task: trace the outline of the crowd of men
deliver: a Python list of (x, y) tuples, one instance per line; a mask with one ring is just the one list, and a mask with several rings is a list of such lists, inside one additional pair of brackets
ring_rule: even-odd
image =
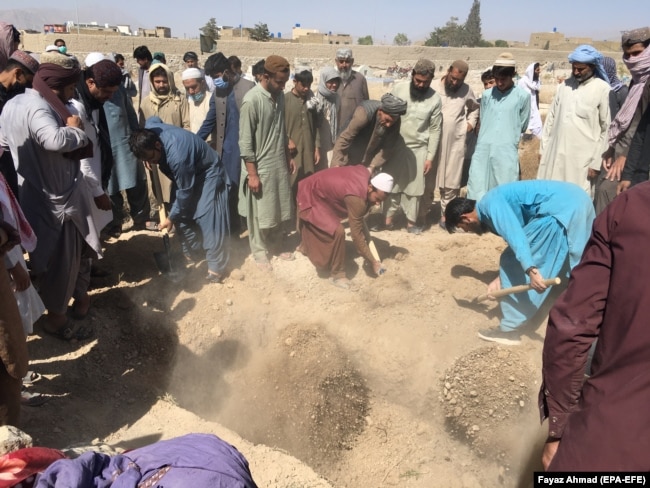
[[(407, 232), (416, 235), (425, 232), (436, 193), (442, 210), (439, 227), (481, 234), (486, 229), (503, 237), (508, 245), (501, 258), (499, 278), (488, 286), (488, 294), (516, 285), (530, 284), (530, 292), (501, 300), (503, 318), (498, 329), (479, 331), (482, 340), (517, 345), (522, 330), (550, 295), (544, 277), (568, 278), (586, 248), (591, 253), (618, 239), (616, 225), (639, 213), (633, 205), (650, 191), (645, 183), (623, 200), (615, 196), (648, 179), (650, 164), (650, 28), (625, 32), (622, 37), (623, 62), (632, 74), (629, 88), (616, 77), (616, 62), (586, 44), (569, 54), (573, 74), (559, 86), (543, 124), (539, 110), (540, 64), (532, 62), (517, 82), (516, 59), (504, 52), (482, 76), (485, 90), (479, 100), (465, 81), (470, 68), (466, 61), (456, 60), (437, 78), (433, 60), (418, 59), (407, 82), (398, 83), (379, 100), (370, 100), (366, 78), (355, 69), (351, 48), (338, 48), (333, 66), (323, 68), (313, 92), (314, 73), (306, 67), (293, 67), (283, 56), (271, 55), (252, 66), (254, 81), (245, 78), (239, 58), (218, 53), (209, 56), (201, 69), (197, 53), (185, 52), (180, 91), (163, 53), (151, 53), (146, 46), (137, 46), (132, 55), (138, 66), (135, 83), (124, 65), (124, 56), (91, 53), (81, 62), (57, 42), (38, 55), (17, 49), (21, 38), (14, 27), (0, 22), (0, 204), (4, 257), (0, 274), (2, 290), (14, 289), (10, 301), (3, 290), (3, 331), (0, 406), (3, 423), (17, 423), (19, 388), (33, 373), (27, 371), (24, 338), (40, 315), (41, 330), (65, 340), (89, 338), (93, 331), (83, 321), (91, 305), (88, 290), (93, 262), (102, 256), (102, 236), (120, 234), (125, 217), (125, 197), (134, 229), (175, 231), (187, 263), (206, 260), (208, 282), (221, 282), (228, 273), (230, 233), (248, 237), (252, 259), (261, 270), (272, 270), (273, 259), (291, 260), (301, 251), (335, 287), (351, 288), (345, 269), (345, 220), (358, 252), (377, 276), (387, 271), (374, 252), (365, 217), (373, 206), (381, 205), (381, 222), (370, 230), (394, 230), (399, 212), (404, 214)], [(557, 308), (550, 322), (561, 332), (548, 339), (555, 351), (546, 351), (542, 407), (552, 415), (551, 438), (545, 460), (565, 469), (577, 461), (576, 455), (561, 465), (559, 421), (575, 410), (574, 396), (558, 397), (558, 388), (576, 388), (566, 374), (580, 374), (581, 360), (568, 365), (563, 376), (546, 358), (575, 342), (583, 359), (590, 344), (581, 333), (581, 306), (568, 307), (586, 292), (573, 290), (594, 265), (585, 262), (564, 296), (562, 317)], [(519, 143), (524, 135), (541, 139), (538, 181), (520, 182)], [(597, 343), (591, 380), (597, 381), (609, 358), (606, 344), (623, 340), (612, 331)], [(586, 330), (594, 338), (607, 321), (596, 323), (592, 308)], [(11, 329), (17, 305), (23, 330)], [(296, 228), (301, 239), (297, 249), (287, 238)], [(595, 225), (601, 234), (590, 234), (594, 217), (602, 212)], [(460, 194), (468, 169), (467, 196)], [(608, 374), (606, 387), (615, 383), (616, 375)], [(30, 254), (26, 264), (20, 246)], [(568, 321), (577, 331), (565, 332)]]

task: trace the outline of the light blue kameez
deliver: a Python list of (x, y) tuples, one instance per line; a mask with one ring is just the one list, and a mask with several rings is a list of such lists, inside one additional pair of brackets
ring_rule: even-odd
[[(536, 266), (544, 278), (560, 277), (566, 282), (570, 270), (579, 262), (590, 234), (595, 215), (593, 204), (585, 192), (578, 186), (570, 183), (541, 180), (530, 180), (502, 185), (488, 192), (476, 206), (479, 221), (507, 242), (508, 247), (500, 257), (500, 275), (502, 289), (530, 282), (524, 271), (532, 266)], [(533, 316), (547, 297), (550, 289), (540, 294), (533, 290), (526, 293), (509, 295), (500, 301), (503, 318), (500, 325), (502, 331), (509, 331), (518, 327)]]
[(487, 191), (499, 185), (519, 180), (519, 167), (518, 146), (521, 134), (526, 131), (529, 122), (530, 112), (530, 97), (528, 93), (516, 85), (505, 92), (501, 92), (495, 87), (485, 91), (481, 99), (480, 116), (480, 127), (476, 147), (471, 162), (467, 187), (468, 197), (477, 201), (481, 200)]

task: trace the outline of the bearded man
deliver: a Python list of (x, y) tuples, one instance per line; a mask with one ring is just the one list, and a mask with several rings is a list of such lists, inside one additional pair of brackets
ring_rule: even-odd
[(441, 99), (431, 86), (435, 71), (435, 64), (429, 59), (419, 59), (413, 70), (411, 81), (397, 84), (392, 91), (393, 95), (407, 101), (406, 113), (401, 116), (400, 133), (401, 137), (391, 157), (384, 167), (384, 171), (394, 177), (394, 187), (384, 207), (386, 227), (392, 227), (394, 214), (401, 208), (407, 219), (407, 229), (409, 233), (420, 234), (423, 228), (415, 224), (419, 213), (420, 202), (425, 189), (425, 178), (432, 168), (432, 163), (438, 147), (442, 126)]
[[(149, 73), (150, 84), (152, 88), (147, 98), (142, 100), (140, 120), (143, 127), (146, 120), (153, 116), (157, 116), (165, 123), (190, 130), (189, 104), (186, 97), (182, 95), (175, 86), (173, 73), (164, 63), (157, 63), (150, 68)], [(152, 185), (149, 191), (152, 195), (166, 203), (171, 203), (174, 192), (172, 188), (172, 181), (165, 175), (160, 172), (158, 166), (153, 166), (151, 171), (158, 171), (161, 185), (162, 195), (156, 195)], [(151, 215), (154, 220), (156, 215)]]
[(365, 101), (355, 110), (353, 118), (349, 125), (337, 138), (333, 151), (331, 166), (340, 166), (360, 164), (368, 167), (370, 172), (382, 167), (391, 156), (399, 138), (400, 130), (400, 117), (406, 113), (407, 102), (387, 92), (380, 101), (372, 100)]
[[(466, 150), (466, 135), (476, 128), (479, 116), (479, 105), (471, 88), (464, 81), (469, 69), (468, 64), (462, 60), (457, 60), (452, 63), (447, 72), (441, 79), (435, 81), (432, 86), (441, 98), (442, 102), (442, 133), (440, 147), (434, 162), (435, 174), (435, 182), (432, 174), (431, 183), (431, 191), (436, 183), (440, 192), (441, 214), (440, 226), (444, 229), (445, 224), (444, 214), (447, 204), (454, 198), (459, 197)], [(427, 199), (424, 207), (431, 203), (429, 198), (430, 194), (427, 190), (425, 194)]]
[(295, 172), (295, 163), (290, 155), (284, 117), (284, 88), (290, 76), (289, 62), (285, 58), (272, 54), (265, 60), (263, 77), (259, 84), (245, 94), (241, 107), (239, 142), (240, 154), (243, 162), (240, 177), (239, 214), (247, 218), (251, 252), (257, 266), (263, 270), (273, 270), (268, 257), (275, 255), (284, 260), (293, 260), (293, 254), (282, 250), (283, 224), (291, 220), (292, 214), (292, 202), (289, 177)]
[(581, 45), (569, 55), (569, 60), (572, 64), (572, 76), (559, 86), (545, 121), (540, 147), (541, 158), (537, 178), (567, 181), (579, 185), (590, 195), (601, 165), (602, 155), (608, 147), (607, 132), (610, 122), (610, 106), (609, 99), (611, 89), (602, 65), (602, 55), (590, 45)]
[(352, 119), (355, 109), (364, 101), (369, 100), (369, 93), (366, 79), (362, 74), (352, 69), (354, 62), (354, 57), (350, 48), (339, 48), (336, 53), (335, 63), (341, 79), (341, 83), (338, 89), (338, 93), (341, 101), (340, 109), (338, 113), (338, 123), (339, 131), (344, 131)]
[(68, 321), (66, 314), (70, 298), (75, 297), (74, 312), (78, 300), (85, 301), (90, 269), (83, 269), (81, 258), (101, 256), (102, 248), (92, 216), (93, 199), (81, 172), (79, 160), (90, 156), (92, 148), (78, 116), (71, 115), (65, 104), (74, 94), (81, 72), (77, 59), (56, 52), (40, 54), (41, 63), (33, 81), (33, 89), (10, 100), (0, 116), (3, 140), (0, 144), (10, 147), (18, 172), (24, 179), (21, 188), (21, 206), (38, 239), (38, 244), (30, 256), (31, 270), (39, 279), (39, 292), (48, 312), (43, 323), (43, 330), (65, 340), (86, 338), (93, 332), (79, 323), (75, 325)]

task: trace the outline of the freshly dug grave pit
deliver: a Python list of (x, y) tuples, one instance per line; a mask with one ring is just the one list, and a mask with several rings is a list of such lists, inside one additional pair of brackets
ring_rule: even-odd
[[(255, 352), (245, 349), (241, 344), (226, 340), (217, 343), (215, 347), (199, 359), (179, 356), (170, 391), (179, 405), (193, 411), (207, 419), (221, 423), (252, 442), (281, 448), (316, 469), (336, 463), (342, 450), (350, 449), (358, 435), (363, 431), (369, 411), (370, 393), (365, 380), (346, 355), (340, 344), (319, 325), (293, 324), (282, 330), (276, 338)], [(212, 369), (214, 375), (205, 374)]]

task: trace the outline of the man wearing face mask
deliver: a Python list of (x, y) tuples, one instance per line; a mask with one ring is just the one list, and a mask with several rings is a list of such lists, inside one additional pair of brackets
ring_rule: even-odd
[(207, 91), (211, 93), (214, 91), (214, 85), (213, 81), (211, 77), (205, 74), (205, 70), (199, 67), (199, 63), (198, 56), (194, 51), (189, 51), (184, 54), (183, 59), (186, 69), (195, 68), (199, 70), (204, 78), (206, 85)]
[[(643, 181), (648, 180), (648, 159), (635, 157), (633, 163), (627, 161), (632, 144), (631, 143), (643, 116), (650, 104), (650, 27), (644, 27), (624, 32), (622, 36), (623, 62), (630, 72), (632, 79), (627, 97), (612, 122), (608, 131), (609, 149), (603, 157), (603, 169), (599, 180), (603, 180), (600, 193), (597, 188), (597, 197), (606, 195), (605, 198), (595, 199), (597, 214), (612, 198), (611, 183), (617, 184), (617, 193), (625, 191), (634, 183), (638, 183), (641, 175)], [(645, 168), (641, 169), (637, 163), (645, 163)], [(617, 183), (620, 174), (621, 182)]]
[(607, 148), (607, 132), (610, 122), (610, 87), (602, 63), (602, 55), (590, 45), (581, 45), (569, 55), (568, 59), (572, 64), (572, 76), (559, 86), (545, 121), (540, 146), (541, 158), (537, 178), (541, 179), (565, 181), (578, 184), (592, 197), (592, 188), (601, 166), (602, 154)]
[[(4, 106), (11, 98), (24, 92), (26, 88), (31, 88), (32, 82), (34, 75), (38, 69), (39, 63), (30, 55), (23, 51), (14, 51), (9, 58), (6, 66), (0, 74), (0, 115)], [(10, 151), (0, 148), (0, 171), (5, 177), (15, 195), (18, 195), (18, 180), (12, 157)]]
[[(204, 122), (210, 107), (210, 99), (204, 76), (198, 68), (193, 67), (185, 70), (181, 73), (182, 82), (186, 92), (189, 108), (190, 131), (196, 134), (199, 130)], [(217, 132), (214, 129), (205, 140), (211, 147), (215, 147), (214, 140)]]
[(223, 163), (231, 182), (229, 199), (231, 228), (242, 232), (246, 227), (246, 221), (237, 214), (238, 198), (238, 189), (241, 171), (241, 165), (239, 145), (239, 118), (240, 110), (244, 96), (256, 84), (251, 81), (244, 79), (238, 74), (231, 71), (229, 60), (221, 53), (215, 53), (208, 58), (205, 65), (206, 75), (215, 81), (215, 88), (213, 95), (209, 97), (209, 110), (200, 128), (197, 132), (198, 136), (207, 141), (212, 137), (211, 145), (217, 152)]

